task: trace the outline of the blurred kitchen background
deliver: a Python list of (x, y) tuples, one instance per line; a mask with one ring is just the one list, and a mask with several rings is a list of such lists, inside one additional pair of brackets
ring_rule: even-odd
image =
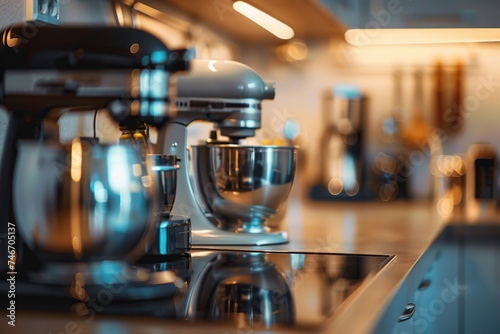
[[(464, 181), (466, 152), (473, 143), (489, 142), (496, 150), (500, 149), (498, 138), (500, 95), (500, 43), (406, 44), (412, 42), (411, 34), (404, 33), (390, 41), (396, 45), (364, 45), (380, 37), (380, 28), (394, 27), (421, 28), (443, 25), (467, 28), (480, 23), (486, 26), (493, 24), (498, 11), (487, 1), (470, 2), (470, 8), (464, 5), (467, 1), (420, 2), (374, 0), (368, 2), (349, 0), (252, 0), (246, 1), (294, 29), (294, 37), (287, 40), (278, 38), (234, 10), (232, 0), (143, 0), (139, 1), (73, 0), (59, 0), (60, 24), (77, 24), (134, 26), (152, 33), (162, 40), (171, 48), (192, 47), (198, 58), (240, 61), (253, 68), (265, 79), (275, 81), (277, 88), (276, 98), (263, 104), (263, 126), (252, 143), (294, 144), (300, 146), (300, 190), (302, 195), (322, 200), (368, 200), (389, 201), (399, 199), (429, 200), (433, 198), (444, 199), (446, 188)], [(70, 141), (74, 136), (92, 136), (93, 110), (87, 113), (66, 115), (60, 119), (62, 141)], [(25, 1), (3, 0), (0, 4), (0, 29), (25, 20)], [(119, 130), (104, 113), (99, 113), (97, 133), (101, 138), (118, 138)], [(190, 126), (190, 138), (193, 142), (206, 138), (211, 125), (202, 123)], [(446, 213), (459, 204), (464, 194), (453, 193), (437, 208)], [(374, 28), (367, 35), (354, 35), (354, 45), (347, 43), (345, 32), (351, 28)], [(0, 145), (5, 131), (5, 113), (0, 111)], [(439, 178), (449, 178), (445, 185), (439, 184)]]

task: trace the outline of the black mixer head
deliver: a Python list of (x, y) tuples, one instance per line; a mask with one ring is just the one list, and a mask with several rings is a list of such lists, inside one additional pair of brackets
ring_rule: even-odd
[(174, 72), (188, 70), (191, 53), (188, 49), (171, 50), (156, 37), (144, 31), (130, 28), (114, 27), (41, 26), (30, 24), (14, 26), (0, 32), (0, 103), (13, 112), (21, 110), (34, 114), (39, 118), (44, 118), (48, 111), (54, 109), (85, 108), (90, 109), (107, 108), (115, 120), (122, 121), (128, 118), (153, 125), (161, 126), (170, 116), (169, 103), (169, 75)]
[(130, 28), (112, 27), (42, 26), (30, 24), (10, 27), (0, 33), (1, 40), (0, 49), (0, 67), (4, 69), (147, 69), (162, 69), (170, 72), (187, 70), (191, 55), (188, 50), (170, 50), (156, 37), (144, 31)]

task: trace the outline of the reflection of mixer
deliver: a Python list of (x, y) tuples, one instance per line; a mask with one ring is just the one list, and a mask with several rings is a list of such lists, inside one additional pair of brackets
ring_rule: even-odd
[[(301, 332), (315, 332), (324, 327), (347, 298), (353, 295), (354, 291), (375, 275), (392, 258), (387, 256), (344, 255), (313, 253), (298, 253), (214, 250), (192, 250), (189, 255), (172, 258), (165, 258), (160, 262), (137, 264), (138, 271), (137, 280), (149, 276), (154, 282), (171, 279), (171, 283), (156, 289), (152, 285), (140, 288), (136, 282), (129, 282), (127, 287), (116, 279), (124, 276), (105, 278), (116, 283), (108, 289), (114, 294), (112, 300), (99, 300), (81, 306), (81, 298), (76, 298), (81, 286), (75, 286), (71, 298), (63, 298), (57, 285), (34, 286), (32, 290), (26, 289), (26, 282), (19, 282), (16, 305), (20, 308), (64, 311), (59, 313), (60, 317), (73, 320), (75, 311), (80, 318), (85, 305), (95, 316), (94, 326), (110, 319), (103, 314), (117, 315), (116, 320), (123, 330), (125, 325), (135, 325), (156, 323), (151, 317), (160, 317), (165, 321), (158, 322), (163, 329), (171, 324), (168, 319), (177, 319), (181, 324), (200, 322), (212, 332), (218, 332), (238, 330), (248, 332), (267, 329), (278, 331), (292, 325)], [(124, 299), (133, 291), (135, 298)], [(0, 300), (0, 308), (5, 305), (5, 298)], [(92, 294), (93, 289), (89, 287), (85, 290)], [(140, 319), (136, 316), (150, 317)]]
[[(261, 127), (261, 101), (274, 98), (274, 85), (264, 82), (255, 72), (245, 65), (231, 61), (193, 60), (191, 71), (185, 75), (179, 75), (177, 83), (177, 100), (178, 114), (160, 134), (158, 145), (160, 152), (181, 157), (178, 176), (177, 199), (172, 210), (174, 214), (190, 216), (192, 222), (193, 244), (204, 245), (230, 245), (239, 244), (258, 245), (288, 242), (288, 235), (284, 232), (270, 232), (265, 225), (266, 220), (274, 215), (279, 208), (285, 203), (291, 190), (294, 177), (297, 153), (295, 147), (278, 146), (246, 146), (238, 145), (239, 139), (255, 136), (255, 130)], [(206, 120), (214, 123), (220, 134), (229, 138), (229, 142), (219, 142), (213, 138), (207, 144), (193, 147), (191, 159), (193, 179), (189, 178), (189, 154), (187, 148), (187, 126), (194, 120)]]
[(267, 328), (278, 325), (293, 325), (295, 314), (291, 289), (285, 277), (279, 270), (275, 264), (269, 261), (264, 253), (252, 253), (239, 252), (233, 253), (221, 254), (214, 258), (204, 267), (193, 292), (191, 299), (191, 317), (195, 319), (203, 319), (217, 321), (227, 321), (235, 323), (240, 327), (244, 324), (253, 327)]
[[(9, 112), (9, 123), (0, 166), (0, 221), (2, 237), (6, 237), (7, 222), (17, 223), (17, 231), (22, 238), (17, 237), (15, 257), (16, 269), (33, 261), (35, 256), (23, 256), (23, 242), (36, 252), (39, 258), (52, 261), (70, 260), (78, 266), (62, 266), (62, 277), (75, 271), (85, 261), (95, 261), (86, 268), (93, 272), (105, 274), (109, 264), (100, 266), (99, 261), (111, 260), (119, 262), (132, 253), (137, 257), (144, 253), (144, 243), (153, 228), (153, 214), (157, 213), (161, 193), (155, 175), (149, 167), (162, 168), (147, 163), (130, 144), (103, 145), (94, 139), (76, 139), (70, 146), (47, 140), (47, 137), (58, 138), (58, 126), (51, 127), (63, 112), (105, 108), (116, 121), (128, 126), (132, 124), (162, 126), (175, 111), (170, 105), (170, 79), (172, 72), (188, 69), (186, 50), (172, 51), (156, 38), (146, 32), (126, 28), (52, 27), (18, 26), (3, 31), (0, 47), (0, 83), (2, 87), (0, 102)], [(57, 264), (48, 267), (46, 282), (51, 280), (50, 274), (57, 276)], [(11, 210), (11, 196), (14, 191), (14, 210)], [(2, 254), (8, 249), (2, 241)], [(26, 39), (27, 31), (32, 38)]]

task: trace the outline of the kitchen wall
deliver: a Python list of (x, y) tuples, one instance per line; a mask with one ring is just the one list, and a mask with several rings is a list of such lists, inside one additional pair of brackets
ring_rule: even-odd
[(433, 104), (433, 65), (439, 57), (445, 66), (445, 84), (449, 89), (452, 84), (452, 69), (458, 58), (463, 62), (465, 78), (463, 97), (463, 106), (466, 110), (463, 128), (458, 133), (441, 135), (444, 154), (465, 153), (471, 144), (482, 141), (493, 143), (500, 152), (500, 145), (497, 128), (500, 124), (500, 67), (497, 59), (500, 54), (500, 43), (468, 44), (377, 46), (353, 47), (340, 40), (332, 42), (308, 42), (309, 56), (307, 60), (293, 64), (281, 62), (275, 56), (275, 49), (256, 46), (243, 46), (241, 60), (255, 69), (265, 78), (275, 80), (277, 84), (277, 93), (274, 101), (265, 102), (263, 127), (266, 136), (283, 136), (282, 127), (286, 118), (296, 118), (302, 126), (302, 146), (307, 147), (306, 183), (315, 183), (319, 174), (320, 137), (323, 131), (321, 94), (339, 83), (353, 83), (360, 86), (368, 99), (365, 145), (369, 163), (381, 151), (393, 153), (401, 151), (414, 166), (414, 172), (410, 177), (410, 185), (415, 196), (419, 198), (427, 198), (432, 186), (428, 171), (429, 155), (428, 149), (422, 153), (410, 151), (400, 144), (386, 145), (377, 136), (382, 117), (387, 115), (393, 106), (393, 71), (397, 68), (403, 71), (403, 122), (411, 121), (415, 107), (413, 73), (417, 67), (424, 71), (424, 110), (427, 121), (432, 124)]

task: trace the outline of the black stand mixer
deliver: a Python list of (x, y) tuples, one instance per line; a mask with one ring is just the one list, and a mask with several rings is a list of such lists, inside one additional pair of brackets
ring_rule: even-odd
[[(157, 200), (151, 191), (154, 175), (145, 170), (140, 157), (127, 145), (100, 145), (91, 140), (77, 139), (68, 148), (47, 140), (45, 135), (53, 128), (47, 125), (53, 124), (64, 112), (106, 108), (112, 118), (121, 124), (142, 126), (147, 125), (161, 127), (177, 110), (171, 106), (171, 74), (188, 69), (189, 53), (185, 50), (170, 50), (155, 37), (143, 31), (126, 28), (98, 27), (44, 27), (23, 25), (11, 27), (0, 33), (0, 104), (7, 108), (9, 120), (0, 166), (0, 214), (1, 254), (4, 259), (9, 255), (14, 266), (6, 269), (4, 261), (0, 267), (2, 273), (35, 269), (41, 264), (37, 259), (69, 261), (62, 268), (76, 268), (86, 261), (94, 264), (109, 260), (122, 260), (130, 253), (141, 254), (137, 249), (150, 230), (153, 211), (159, 209), (152, 204)], [(17, 224), (15, 250), (11, 252), (7, 244), (8, 227)], [(50, 169), (59, 163), (67, 168), (57, 175)], [(57, 265), (50, 268), (57, 277)], [(47, 137), (58, 138), (57, 132)], [(67, 191), (69, 196), (59, 196)], [(116, 215), (114, 220), (107, 213)]]

